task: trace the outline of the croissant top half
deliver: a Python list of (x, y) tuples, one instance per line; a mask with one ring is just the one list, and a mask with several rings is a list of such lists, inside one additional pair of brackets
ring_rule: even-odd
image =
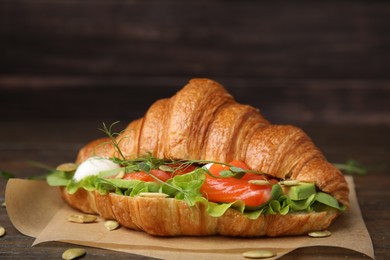
[[(272, 125), (260, 114), (259, 110), (247, 105), (238, 104), (231, 95), (217, 82), (207, 79), (192, 79), (187, 85), (171, 98), (158, 100), (149, 108), (144, 117), (130, 123), (127, 127), (117, 138), (122, 154), (127, 157), (132, 157), (149, 152), (159, 158), (205, 160), (228, 162), (234, 159), (243, 161), (252, 169), (283, 179), (295, 179), (305, 182), (314, 182), (319, 189), (332, 195), (340, 202), (349, 207), (349, 190), (345, 179), (339, 170), (329, 163), (307, 135), (299, 128), (289, 125)], [(77, 162), (82, 162), (93, 154), (106, 157), (119, 156), (112, 146), (105, 138), (90, 143), (79, 152)]]

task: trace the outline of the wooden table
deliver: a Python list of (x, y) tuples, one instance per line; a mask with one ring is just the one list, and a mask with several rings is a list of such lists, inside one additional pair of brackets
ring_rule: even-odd
[[(390, 213), (390, 204), (388, 200), (390, 193), (390, 183), (388, 161), (390, 153), (390, 139), (388, 135), (390, 127), (382, 127), (308, 126), (303, 129), (312, 137), (314, 141), (324, 152), (332, 162), (342, 162), (350, 158), (355, 159), (363, 163), (377, 167), (371, 171), (368, 175), (355, 177), (357, 195), (364, 219), (373, 241), (377, 259), (386, 259), (389, 253), (390, 236), (389, 231)], [(55, 165), (60, 163), (73, 160), (79, 148), (90, 139), (100, 135), (95, 121), (88, 122), (72, 121), (50, 122), (46, 121), (38, 122), (16, 122), (0, 123), (0, 168), (14, 173), (16, 177), (23, 178), (40, 175), (42, 171), (28, 164), (29, 160)], [(12, 225), (9, 220), (5, 208), (0, 208), (0, 223), (6, 228), (7, 234), (0, 241), (0, 255), (1, 259), (19, 257), (28, 258), (58, 258), (64, 250), (71, 245), (63, 243), (57, 243), (53, 242), (31, 247), (33, 239), (20, 234)], [(282, 259), (336, 259), (345, 258), (352, 259), (367, 259), (369, 258), (355, 252), (337, 248), (316, 247), (295, 250)], [(88, 248), (85, 259), (90, 259), (110, 257), (114, 258), (141, 259), (141, 256), (131, 255), (93, 248)], [(0, 199), (4, 199), (5, 180), (1, 180)]]

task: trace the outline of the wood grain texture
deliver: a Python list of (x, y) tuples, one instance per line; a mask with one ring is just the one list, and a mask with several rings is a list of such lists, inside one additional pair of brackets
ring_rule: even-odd
[[(356, 2), (342, 1), (317, 2), (301, 1), (292, 3), (285, 1), (270, 2), (242, 1), (163, 1), (70, 1), (22, 0), (16, 1), (0, 0), (0, 80), (1, 102), (7, 109), (0, 112), (1, 117), (86, 117), (92, 116), (117, 119), (142, 116), (134, 112), (138, 107), (145, 108), (158, 98), (170, 96), (179, 89), (192, 77), (209, 77), (219, 81), (241, 101), (261, 108), (266, 115), (275, 122), (322, 123), (390, 124), (390, 83), (389, 78), (390, 40), (388, 12), (390, 5), (387, 1)], [(118, 109), (117, 114), (112, 117), (106, 106), (114, 106), (116, 102), (127, 103), (127, 109)], [(105, 106), (97, 106), (89, 95), (93, 91), (100, 102), (107, 102)], [(44, 100), (55, 104), (48, 110)], [(139, 95), (144, 97), (139, 101), (132, 98)], [(58, 109), (57, 106), (67, 106), (68, 110)], [(294, 111), (288, 114), (281, 112)]]
[(255, 1), (191, 1), (184, 3), (176, 1), (72, 1), (21, 0), (17, 1), (1, 0), (1, 23), (0, 31), (2, 55), (2, 74), (72, 75), (161, 76), (208, 76), (315, 78), (388, 78), (389, 46), (390, 42), (388, 12), (389, 2), (375, 2), (368, 4), (361, 2), (334, 1), (315, 3), (308, 1), (294, 3), (284, 2), (259, 3)]

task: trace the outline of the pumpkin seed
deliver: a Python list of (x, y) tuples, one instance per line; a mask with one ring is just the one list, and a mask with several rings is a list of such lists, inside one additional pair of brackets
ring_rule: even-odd
[(269, 258), (275, 256), (276, 254), (275, 252), (268, 250), (250, 250), (252, 251), (247, 251), (243, 253), (243, 255), (245, 258), (258, 259)]
[(158, 198), (165, 198), (169, 196), (169, 195), (164, 193), (150, 192), (142, 192), (138, 194), (142, 197)]
[(104, 226), (110, 231), (117, 229), (119, 227), (119, 223), (117, 221), (113, 220), (107, 220), (106, 222), (105, 220)]
[(75, 214), (68, 217), (68, 221), (78, 223), (88, 223), (95, 222), (97, 220), (97, 216), (93, 215), (79, 214)]
[(322, 230), (324, 231), (316, 231), (308, 233), (309, 236), (312, 237), (318, 238), (327, 237), (331, 235), (331, 232), (327, 230)]
[(125, 173), (124, 171), (120, 171), (115, 177), (115, 179), (122, 179), (124, 177)]
[(174, 172), (175, 170), (171, 167), (167, 165), (161, 165), (160, 164), (159, 169), (166, 172)]
[(74, 163), (64, 163), (57, 166), (56, 170), (66, 172), (72, 172), (76, 170), (77, 169), (77, 165)]
[(5, 228), (1, 226), (0, 227), (0, 237), (4, 236), (6, 232), (5, 233)]
[(280, 181), (279, 184), (287, 186), (293, 186), (298, 184), (301, 182), (298, 180), (283, 180), (285, 181)]
[(6, 207), (6, 202), (4, 200), (1, 205), (2, 207)]
[(85, 253), (86, 255), (86, 250), (82, 248), (70, 248), (63, 252), (62, 257), (62, 259), (69, 260), (77, 258), (83, 256)]
[(249, 180), (248, 182), (249, 184), (260, 185), (268, 185), (270, 184), (269, 181), (265, 180)]

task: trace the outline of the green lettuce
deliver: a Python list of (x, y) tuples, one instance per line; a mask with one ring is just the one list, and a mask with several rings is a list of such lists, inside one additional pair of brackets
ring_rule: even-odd
[(330, 195), (323, 192), (317, 192), (305, 199), (301, 200), (293, 200), (286, 195), (279, 184), (273, 185), (271, 193), (271, 199), (266, 203), (257, 207), (249, 207), (245, 206), (244, 202), (239, 200), (231, 203), (220, 203), (210, 202), (201, 194), (200, 189), (204, 182), (207, 174), (204, 169), (199, 168), (189, 173), (175, 176), (166, 182), (146, 182), (138, 180), (129, 180), (110, 178), (106, 178), (118, 174), (118, 169), (102, 172), (97, 175), (86, 177), (77, 182), (73, 180), (73, 174), (59, 171), (55, 171), (46, 177), (48, 184), (52, 186), (66, 186), (67, 191), (71, 194), (75, 193), (79, 189), (83, 189), (89, 191), (97, 191), (101, 194), (106, 194), (110, 192), (131, 197), (135, 197), (144, 192), (160, 192), (169, 195), (169, 197), (184, 201), (190, 206), (195, 206), (199, 203), (204, 203), (206, 206), (206, 210), (211, 216), (216, 217), (221, 216), (230, 208), (238, 211), (251, 219), (256, 219), (263, 214), (279, 214), (284, 215), (293, 212), (303, 212), (320, 211), (332, 208), (342, 211), (346, 208), (340, 205), (337, 200)]

